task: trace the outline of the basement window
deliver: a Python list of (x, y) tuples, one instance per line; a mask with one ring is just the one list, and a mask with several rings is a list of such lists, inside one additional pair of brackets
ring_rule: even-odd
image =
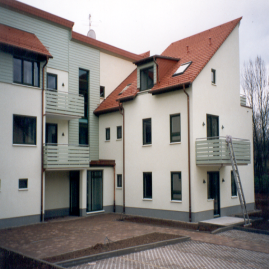
[(20, 191), (21, 190), (27, 190), (28, 188), (28, 179), (19, 179), (18, 186)]
[(173, 75), (174, 76), (180, 75), (184, 73), (191, 64), (192, 63), (191, 61), (186, 63), (185, 63), (180, 66)]

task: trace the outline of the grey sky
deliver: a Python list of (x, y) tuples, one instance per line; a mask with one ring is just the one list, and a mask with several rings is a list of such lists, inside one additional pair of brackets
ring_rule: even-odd
[(268, 66), (269, 64), (269, 20), (268, 16), (269, 10), (269, 0), (20, 0), (20, 1), (59, 16), (75, 22), (74, 31), (87, 35), (89, 26), (88, 15), (92, 14), (92, 28), (96, 33), (97, 39), (104, 42), (123, 49), (139, 54), (150, 50), (152, 54), (161, 54), (168, 45), (173, 42), (221, 24), (243, 16), (240, 27), (240, 57), (241, 65), (246, 61), (259, 55), (263, 58)]

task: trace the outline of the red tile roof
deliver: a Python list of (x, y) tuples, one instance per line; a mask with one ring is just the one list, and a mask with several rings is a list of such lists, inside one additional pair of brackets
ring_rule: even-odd
[[(171, 44), (161, 55), (164, 56), (176, 58), (180, 58), (180, 61), (171, 61), (160, 58), (155, 59), (157, 60), (159, 71), (159, 77), (157, 82), (149, 92), (149, 93), (156, 94), (182, 88), (182, 85), (187, 85), (193, 82), (198, 75), (223, 43), (238, 24), (243, 17), (237, 19), (189, 37), (178, 41)], [(137, 88), (137, 82), (136, 69), (132, 74), (115, 89), (99, 106), (94, 113), (97, 115), (111, 111), (109, 110), (115, 111), (117, 103), (129, 100), (134, 99), (139, 91)], [(186, 71), (182, 75), (172, 76), (181, 65), (190, 61), (192, 62)], [(118, 95), (125, 86), (130, 83), (132, 83), (132, 85), (120, 95)]]
[(14, 47), (23, 49), (36, 53), (40, 55), (49, 56), (47, 57), (52, 58), (52, 56), (46, 48), (41, 42), (34, 34), (30, 33), (14, 28), (1, 24), (0, 25), (0, 44), (1, 44)]
[(67, 20), (52, 14), (36, 8), (26, 4), (13, 0), (0, 0), (0, 5), (5, 7), (6, 8), (15, 10), (23, 13), (27, 13), (44, 19), (61, 25), (66, 27), (72, 29), (74, 22)]
[(133, 61), (137, 61), (142, 59), (145, 57), (142, 55), (138, 55), (121, 49), (105, 43), (89, 37), (75, 32), (72, 32), (72, 40), (80, 41), (81, 42), (99, 50), (102, 51), (110, 53), (110, 54), (119, 56), (122, 58), (127, 59)]

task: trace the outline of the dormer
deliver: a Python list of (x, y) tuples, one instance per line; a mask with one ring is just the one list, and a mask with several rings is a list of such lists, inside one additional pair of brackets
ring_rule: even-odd
[(144, 91), (152, 89), (157, 82), (160, 82), (161, 79), (164, 74), (162, 71), (162, 66), (165, 65), (169, 64), (168, 65), (172, 64), (173, 65), (180, 60), (177, 58), (170, 57), (158, 55), (154, 55), (143, 59), (133, 63), (137, 65), (137, 87), (140, 91)]

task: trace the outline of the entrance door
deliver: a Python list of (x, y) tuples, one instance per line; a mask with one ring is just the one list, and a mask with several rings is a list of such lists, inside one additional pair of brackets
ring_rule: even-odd
[(207, 135), (208, 139), (210, 137), (218, 137), (219, 135), (219, 117), (217, 116), (211, 115), (207, 115)]
[(70, 180), (70, 215), (73, 215), (78, 216), (79, 214), (79, 175), (80, 175), (79, 171), (71, 171), (69, 172)]
[(103, 210), (103, 184), (102, 171), (88, 171), (87, 176), (87, 212)]
[(46, 124), (46, 138), (45, 143), (48, 144), (48, 143), (51, 144), (57, 144), (57, 124), (47, 123)]
[(213, 199), (214, 201), (214, 217), (219, 217), (220, 215), (220, 191), (219, 186), (220, 188), (219, 179), (219, 172), (208, 172), (208, 199)]

